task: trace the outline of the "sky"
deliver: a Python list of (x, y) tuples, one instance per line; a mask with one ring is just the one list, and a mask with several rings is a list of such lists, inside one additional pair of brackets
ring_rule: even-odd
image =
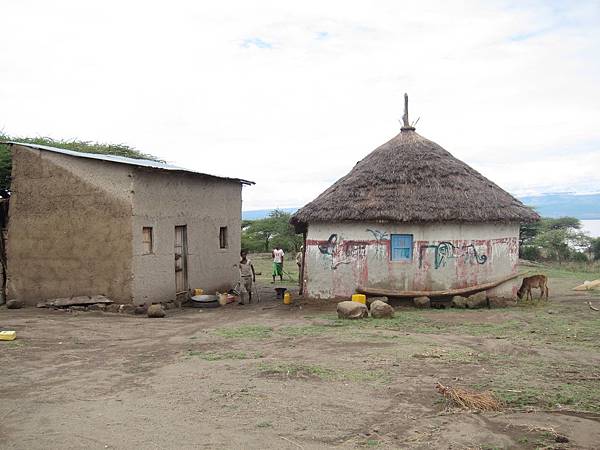
[(282, 1), (155, 1), (0, 0), (0, 131), (13, 136), (42, 136), (126, 144), (180, 166), (212, 174), (244, 178), (257, 182), (243, 191), (243, 210), (296, 207), (306, 204), (347, 172), (363, 157), (399, 133), (404, 91), (409, 93), (410, 122), (418, 120), (416, 132), (437, 143), (516, 196), (551, 192), (600, 193), (600, 2), (596, 1)]

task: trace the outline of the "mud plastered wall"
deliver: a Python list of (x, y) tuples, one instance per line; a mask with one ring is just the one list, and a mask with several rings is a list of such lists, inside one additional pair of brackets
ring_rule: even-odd
[[(140, 169), (135, 171), (133, 232), (134, 248), (133, 258), (134, 274), (134, 303), (138, 304), (173, 300), (175, 296), (175, 256), (174, 247), (176, 226), (187, 226), (187, 268), (189, 289), (202, 288), (208, 293), (231, 288), (238, 280), (238, 271), (232, 266), (239, 262), (241, 234), (241, 183), (178, 173), (160, 173)], [(144, 255), (142, 227), (153, 227), (153, 253)], [(221, 227), (227, 227), (227, 248), (220, 248), (219, 233)]]
[[(400, 291), (411, 290), (437, 290), (466, 287), (493, 281), (515, 272), (518, 261), (518, 224), (431, 224), (425, 225), (358, 223), (339, 224), (310, 224), (306, 244), (305, 288), (308, 295), (317, 298), (342, 298), (350, 296), (357, 287), (381, 288)], [(392, 262), (391, 255), (391, 234), (412, 235), (411, 259)], [(516, 293), (516, 282), (509, 282), (491, 291), (490, 295), (513, 297)]]
[(102, 294), (121, 302), (131, 301), (131, 176), (127, 166), (74, 157), (13, 145), (12, 194), (10, 203), (7, 251), (8, 265), (8, 298), (20, 298), (30, 304), (49, 298)]

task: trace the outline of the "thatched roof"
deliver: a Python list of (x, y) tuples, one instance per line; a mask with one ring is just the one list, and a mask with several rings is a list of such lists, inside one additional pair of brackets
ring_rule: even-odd
[(407, 119), (401, 133), (375, 150), (356, 164), (350, 172), (292, 216), (291, 222), (300, 231), (312, 222), (375, 221), (427, 223), (438, 222), (527, 222), (539, 220), (538, 214), (472, 168), (454, 157), (440, 146), (416, 133), (413, 127), (406, 125)]

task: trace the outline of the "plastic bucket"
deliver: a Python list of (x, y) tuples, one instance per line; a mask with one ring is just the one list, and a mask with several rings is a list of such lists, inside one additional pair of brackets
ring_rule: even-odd
[(366, 304), (366, 295), (362, 294), (353, 294), (352, 297), (352, 301), (364, 304)]

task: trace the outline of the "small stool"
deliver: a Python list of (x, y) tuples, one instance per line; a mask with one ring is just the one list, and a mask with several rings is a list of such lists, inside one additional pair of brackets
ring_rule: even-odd
[(285, 293), (287, 289), (288, 288), (279, 287), (277, 288), (275, 288), (276, 294), (276, 298), (279, 299), (283, 299)]

